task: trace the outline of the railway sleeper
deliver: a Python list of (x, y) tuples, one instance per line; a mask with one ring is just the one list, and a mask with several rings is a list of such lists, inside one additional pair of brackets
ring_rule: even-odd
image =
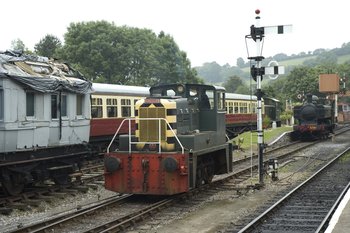
[(61, 185), (65, 185), (70, 183), (71, 181), (70, 173), (71, 174), (73, 174), (74, 170), (74, 169), (73, 165), (60, 165), (62, 166), (57, 166), (48, 168), (47, 170), (49, 171), (50, 177), (56, 184)]
[(13, 209), (5, 207), (0, 207), (0, 214), (7, 215), (12, 214), (10, 213), (14, 210)]

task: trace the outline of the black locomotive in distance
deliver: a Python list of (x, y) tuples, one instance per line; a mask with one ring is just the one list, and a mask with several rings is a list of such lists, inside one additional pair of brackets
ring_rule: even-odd
[(292, 138), (296, 140), (312, 140), (326, 138), (332, 133), (334, 132), (335, 125), (334, 108), (334, 104), (330, 103), (321, 103), (321, 101), (318, 97), (314, 95), (308, 94), (305, 102), (301, 105), (293, 107), (293, 113), (296, 123), (293, 128)]

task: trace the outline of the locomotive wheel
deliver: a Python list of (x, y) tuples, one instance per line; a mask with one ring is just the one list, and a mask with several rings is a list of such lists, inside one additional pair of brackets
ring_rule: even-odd
[(200, 162), (197, 168), (197, 183), (196, 181), (197, 186), (199, 186), (205, 184), (211, 183), (212, 180), (214, 176), (214, 164), (212, 159), (211, 158), (205, 162)]
[(2, 180), (2, 187), (5, 193), (9, 195), (15, 196), (18, 195), (23, 192), (25, 185), (25, 180), (23, 175), (19, 173), (15, 172), (8, 172), (8, 175), (7, 173), (5, 178), (3, 175)]
[(211, 183), (212, 180), (214, 176), (213, 169), (210, 165), (208, 165), (204, 167), (202, 173), (202, 179), (204, 183), (204, 184), (208, 184)]

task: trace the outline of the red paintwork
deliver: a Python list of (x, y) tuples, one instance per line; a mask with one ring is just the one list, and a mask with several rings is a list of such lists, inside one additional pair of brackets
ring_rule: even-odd
[[(121, 123), (125, 118), (93, 118), (92, 120), (91, 118), (90, 129), (90, 137), (107, 136), (111, 136), (115, 134)], [(128, 121), (125, 121), (121, 128), (119, 132), (119, 134), (124, 134), (128, 133)], [(135, 122), (131, 120), (131, 129), (133, 133), (135, 130)]]
[(306, 132), (321, 132), (325, 131), (326, 128), (325, 125), (308, 124), (303, 124), (305, 125), (300, 125), (294, 126), (294, 130), (297, 131), (299, 131), (303, 133)]
[[(172, 195), (178, 193), (187, 192), (189, 188), (188, 165), (186, 161), (188, 161), (188, 154), (174, 154), (142, 153), (131, 153), (131, 154), (120, 152), (113, 152), (106, 155), (115, 157), (121, 159), (121, 167), (116, 171), (112, 173), (105, 173), (105, 187), (106, 189), (120, 193), (146, 194), (157, 195)], [(162, 167), (161, 163), (162, 159), (167, 157), (170, 156), (176, 159), (178, 163), (178, 169), (170, 173), (165, 171)], [(143, 166), (147, 160), (149, 165), (149, 166)]]
[[(90, 137), (106, 136), (110, 136), (114, 135), (118, 128), (120, 124), (125, 118), (93, 118), (92, 120), (91, 118), (90, 131)], [(226, 124), (238, 124), (256, 122), (257, 117), (256, 114), (226, 114)], [(125, 122), (122, 127), (120, 131), (120, 134), (127, 134), (128, 132), (128, 124), (129, 123)], [(131, 123), (131, 128), (133, 134), (135, 130), (135, 124), (133, 120)]]
[(226, 124), (236, 124), (247, 123), (256, 122), (257, 120), (257, 115), (255, 114), (226, 114)]

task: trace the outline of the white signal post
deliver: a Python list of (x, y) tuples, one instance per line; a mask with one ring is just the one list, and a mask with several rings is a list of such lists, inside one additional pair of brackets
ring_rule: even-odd
[[(256, 66), (251, 66), (251, 73), (252, 77), (256, 80), (257, 84), (257, 131), (258, 141), (259, 177), (259, 181), (260, 185), (264, 185), (264, 180), (263, 176), (264, 172), (263, 156), (264, 144), (263, 136), (262, 119), (262, 97), (261, 84), (263, 75), (275, 75), (270, 78), (275, 79), (278, 77), (278, 74), (284, 74), (284, 67), (277, 66), (269, 67), (261, 67), (261, 61), (265, 58), (260, 55), (261, 51), (261, 42), (266, 34), (283, 34), (291, 31), (292, 27), (291, 25), (282, 25), (276, 26), (260, 27), (260, 10), (255, 10), (256, 16), (256, 26), (252, 25), (250, 29), (251, 29), (251, 34), (245, 37), (253, 39), (256, 43), (256, 56), (247, 58), (256, 61)], [(274, 63), (278, 65), (277, 62)]]

